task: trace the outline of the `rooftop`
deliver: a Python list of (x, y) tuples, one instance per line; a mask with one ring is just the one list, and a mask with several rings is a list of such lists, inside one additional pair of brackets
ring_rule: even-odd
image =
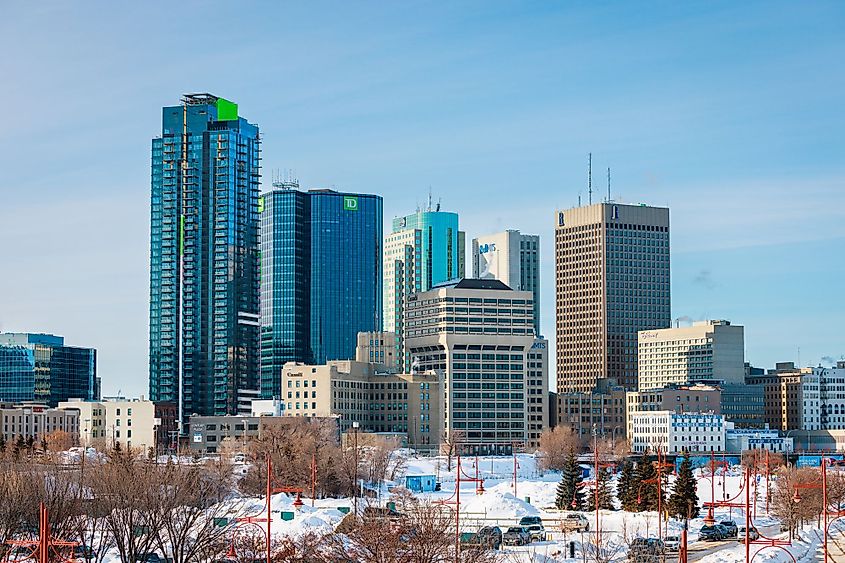
[(485, 279), (463, 278), (459, 279), (451, 280), (434, 285), (431, 289), (440, 289), (447, 288), (462, 289), (485, 290), (513, 290), (508, 286), (499, 280), (493, 279)]

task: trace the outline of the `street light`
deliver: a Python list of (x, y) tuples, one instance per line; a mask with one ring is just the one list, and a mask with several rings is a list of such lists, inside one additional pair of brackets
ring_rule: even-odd
[(359, 421), (353, 421), (352, 426), (354, 430), (354, 473), (353, 496), (355, 518), (358, 519), (358, 462), (358, 437)]

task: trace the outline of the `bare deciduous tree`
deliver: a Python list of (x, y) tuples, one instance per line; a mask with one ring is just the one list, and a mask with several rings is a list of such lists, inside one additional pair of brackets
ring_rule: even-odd
[(466, 440), (465, 432), (458, 430), (452, 430), (449, 432), (444, 432), (441, 437), (440, 448), (440, 454), (447, 456), (447, 471), (451, 471), (452, 465), (452, 458), (458, 453), (461, 446)]
[(583, 444), (581, 438), (570, 427), (563, 425), (558, 425), (553, 428), (545, 431), (541, 434), (538, 451), (540, 455), (539, 460), (542, 469), (547, 470), (561, 470), (565, 465), (567, 455), (571, 452), (579, 453), (583, 448)]

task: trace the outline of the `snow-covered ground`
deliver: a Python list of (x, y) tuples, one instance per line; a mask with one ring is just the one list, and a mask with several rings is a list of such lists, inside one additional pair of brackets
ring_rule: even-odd
[[(474, 531), (485, 525), (496, 525), (503, 529), (516, 524), (522, 516), (542, 516), (548, 535), (548, 541), (533, 543), (525, 547), (506, 547), (508, 561), (571, 563), (583, 561), (582, 546), (589, 552), (595, 540), (595, 512), (584, 513), (591, 525), (588, 533), (562, 533), (556, 523), (570, 511), (559, 511), (553, 507), (560, 473), (540, 471), (533, 455), (521, 454), (516, 457), (516, 491), (514, 491), (514, 457), (465, 457), (461, 459), (462, 481), (460, 489), (460, 519), (462, 531)], [(280, 493), (273, 496), (271, 506), (273, 536), (298, 535), (307, 531), (332, 532), (353, 505), (352, 499), (318, 499), (311, 507), (311, 499), (304, 499), (305, 505), (295, 510), (292, 497)], [(656, 512), (632, 513), (602, 510), (600, 515), (601, 547), (618, 562), (626, 561), (627, 544), (636, 537), (657, 537), (658, 519)], [(417, 495), (421, 500), (432, 502), (441, 501), (454, 508), (456, 499), (456, 458), (450, 471), (445, 457), (416, 457), (408, 453), (406, 475), (434, 475), (441, 484), (441, 490)], [(744, 545), (738, 542), (703, 543), (696, 540), (707, 510), (702, 509), (700, 516), (689, 522), (690, 560), (705, 563), (739, 563), (745, 560)], [(735, 502), (744, 502), (744, 493), (740, 494), (743, 478), (740, 467), (734, 467), (723, 476), (721, 469), (712, 484), (716, 500), (739, 498)], [(753, 524), (768, 537), (782, 537), (777, 520), (765, 514), (766, 481), (762, 479), (756, 485), (756, 517)], [(821, 536), (819, 531), (808, 528), (800, 532), (800, 539), (787, 548), (799, 563), (814, 561)], [(231, 516), (264, 515), (265, 503), (264, 498), (231, 500)], [(707, 470), (695, 470), (700, 502), (711, 501), (711, 485)], [(768, 548), (754, 560), (769, 563), (789, 563), (793, 559), (781, 550)], [(718, 508), (715, 512), (716, 521), (731, 519), (741, 526), (746, 522), (743, 509)], [(386, 505), (394, 495), (390, 492), (398, 483), (383, 484), (376, 498), (368, 498), (360, 503)], [(664, 525), (663, 535), (680, 535), (684, 522), (671, 520)], [(476, 483), (463, 480), (477, 475), (484, 480), (484, 492), (478, 495)], [(566, 559), (571, 541), (576, 545), (576, 559)], [(755, 489), (752, 485), (751, 496), (753, 506)]]

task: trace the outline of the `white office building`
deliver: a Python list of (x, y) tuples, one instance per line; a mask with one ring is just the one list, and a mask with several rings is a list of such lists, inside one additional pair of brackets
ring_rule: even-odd
[(534, 302), (534, 327), (536, 335), (540, 336), (540, 314), (539, 235), (526, 235), (517, 230), (509, 230), (476, 238), (472, 242), (472, 255), (473, 279), (497, 279), (516, 291), (531, 291)]
[(724, 320), (695, 321), (692, 326), (638, 331), (638, 391), (662, 388), (670, 384), (685, 385), (693, 383), (715, 384), (720, 382), (724, 383), (743, 384), (745, 375), (744, 356), (744, 328)]
[(435, 286), (432, 290), (411, 296), (406, 307), (406, 348), (411, 357), (415, 371), (436, 370), (443, 372), (445, 397), (441, 431), (441, 436), (451, 436), (457, 432), (470, 451), (481, 453), (508, 453), (514, 446), (536, 448), (541, 434), (548, 424), (548, 342), (535, 336), (533, 326), (533, 297), (531, 292), (513, 290), (498, 280), (464, 279)]
[(845, 361), (839, 361), (836, 368), (825, 368), (821, 367), (813, 368), (811, 373), (806, 373), (801, 377), (802, 429), (810, 431), (815, 430), (845, 430)]
[(753, 450), (757, 449), (780, 453), (788, 453), (793, 451), (793, 437), (780, 437), (780, 431), (771, 429), (735, 428), (732, 423), (727, 422), (725, 442), (727, 453), (741, 453), (749, 450)]
[(639, 453), (648, 451), (655, 452), (659, 446), (663, 452), (673, 454), (685, 452), (723, 452), (725, 447), (726, 424), (722, 415), (711, 413), (660, 411), (634, 413), (632, 422), (630, 439), (632, 450)]

